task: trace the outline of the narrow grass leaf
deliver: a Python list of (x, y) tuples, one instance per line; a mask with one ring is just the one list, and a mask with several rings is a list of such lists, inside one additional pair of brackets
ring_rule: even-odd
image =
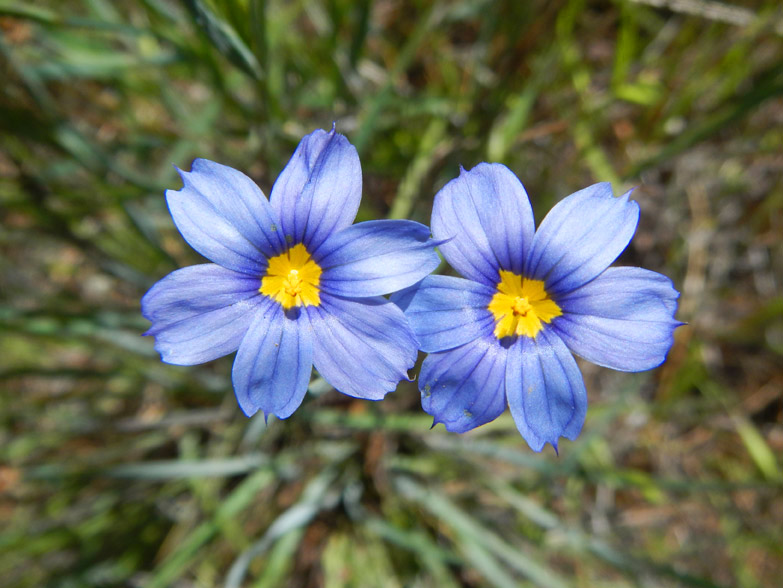
[(173, 479), (223, 477), (244, 474), (259, 467), (270, 464), (269, 458), (260, 454), (253, 454), (234, 458), (206, 459), (195, 461), (170, 460), (154, 462), (148, 461), (132, 464), (125, 464), (105, 469), (104, 474), (110, 477), (165, 481)]
[(259, 470), (241, 482), (222, 503), (211, 520), (203, 522), (194, 529), (183, 542), (179, 544), (176, 550), (172, 552), (153, 574), (147, 584), (147, 588), (168, 588), (192, 563), (201, 548), (218, 533), (224, 521), (235, 518), (241, 511), (247, 508), (260, 491), (275, 480), (275, 474), (268, 470)]
[(451, 502), (442, 492), (436, 493), (428, 491), (409, 478), (399, 476), (395, 481), (400, 492), (409, 499), (419, 503), (464, 538), (468, 538), (474, 545), (482, 547), (478, 553), (485, 551), (498, 557), (509, 567), (522, 574), (538, 585), (549, 588), (565, 588), (571, 585), (549, 568), (523, 553), (521, 549), (510, 546), (504, 539), (490, 531)]
[(206, 34), (218, 50), (232, 63), (253, 78), (257, 80), (262, 78), (262, 69), (256, 57), (243, 41), (241, 37), (229, 23), (222, 19), (210, 9), (206, 3), (201, 0), (186, 0), (186, 4), (195, 22)]
[(310, 481), (297, 502), (282, 513), (268, 528), (263, 536), (236, 558), (230, 568), (226, 578), (225, 588), (239, 588), (242, 584), (248, 569), (253, 559), (264, 553), (281, 537), (293, 530), (303, 528), (327, 505), (333, 506), (332, 502), (336, 501), (339, 495), (335, 493), (328, 494), (337, 475), (335, 467), (328, 467), (319, 473), (314, 479)]

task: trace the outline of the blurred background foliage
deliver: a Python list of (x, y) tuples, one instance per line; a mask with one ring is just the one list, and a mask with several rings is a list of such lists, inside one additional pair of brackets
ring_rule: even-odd
[[(783, 296), (783, 14), (778, 1), (600, 0), (180, 0), (0, 0), (0, 578), (6, 587), (148, 586), (551, 587), (625, 586), (774, 587), (783, 579)], [(174, 229), (162, 193), (181, 185), (172, 164), (188, 169), (194, 157), (206, 157), (245, 170), (268, 192), (302, 135), (333, 122), (361, 151), (365, 193), (360, 218), (409, 217), (428, 223), (433, 194), (459, 170), (485, 160), (503, 162), (523, 178), (539, 220), (558, 199), (595, 181), (613, 181), (616, 193), (636, 184), (642, 214), (639, 232), (620, 262), (667, 273), (682, 292), (677, 340), (665, 366), (646, 374), (621, 374), (583, 364), (591, 404), (582, 437), (538, 455), (528, 450), (508, 415), (465, 436), (449, 435), (421, 412), (415, 384), (403, 384), (382, 403), (351, 400), (315, 379), (305, 405), (288, 421), (245, 419), (232, 396), (229, 358), (189, 369), (163, 365), (143, 332), (138, 300), (148, 287), (176, 267), (200, 262)]]

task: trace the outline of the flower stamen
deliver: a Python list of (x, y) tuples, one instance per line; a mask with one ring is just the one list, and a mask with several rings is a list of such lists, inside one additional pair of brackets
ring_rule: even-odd
[(531, 305), (526, 297), (516, 297), (512, 305), (512, 310), (514, 314), (523, 317), (527, 316), (527, 313), (533, 309)]
[(320, 267), (311, 257), (305, 246), (299, 243), (287, 251), (275, 257), (270, 259), (266, 275), (262, 279), (259, 292), (273, 298), (287, 310), (295, 306), (316, 306), (320, 305), (319, 284), (322, 271)]
[(497, 291), (488, 306), (488, 310), (493, 314), (496, 323), (494, 331), (494, 335), (499, 339), (512, 336), (526, 336), (534, 338), (543, 327), (543, 323), (550, 323), (554, 317), (562, 316), (562, 310), (549, 296), (544, 287), (544, 281), (528, 279), (509, 271), (501, 270)]

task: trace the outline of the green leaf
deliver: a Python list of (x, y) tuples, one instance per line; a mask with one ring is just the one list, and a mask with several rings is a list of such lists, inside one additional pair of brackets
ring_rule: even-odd
[(253, 52), (249, 49), (235, 29), (225, 20), (221, 18), (202, 0), (184, 0), (197, 26), (202, 29), (218, 50), (232, 63), (254, 79), (259, 80), (263, 78), (263, 72), (261, 66)]

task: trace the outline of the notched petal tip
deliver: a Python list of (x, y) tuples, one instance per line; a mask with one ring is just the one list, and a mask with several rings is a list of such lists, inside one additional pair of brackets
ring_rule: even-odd
[[(254, 416), (259, 410), (259, 406), (243, 400), (240, 396), (235, 394), (237, 401), (237, 403), (245, 417), (250, 418)], [(265, 422), (266, 420), (266, 413), (265, 416)]]
[(371, 400), (379, 400), (395, 390), (401, 380), (413, 381), (407, 372), (416, 364), (418, 345), (401, 309), (381, 296), (356, 300), (328, 295), (324, 295), (321, 306), (306, 309), (314, 335), (314, 364), (321, 377), (338, 391), (349, 396)]
[(193, 365), (206, 362), (231, 353), (237, 349), (247, 327), (247, 317), (252, 317), (261, 301), (257, 295), (257, 279), (248, 278), (214, 264), (203, 264), (179, 269), (155, 283), (143, 297), (141, 303), (142, 316), (152, 322), (143, 335), (155, 337), (155, 348), (163, 357), (164, 362), (180, 365)]
[(299, 321), (285, 319), (281, 305), (271, 302), (272, 311), (269, 316), (259, 313), (253, 320), (239, 346), (232, 370), (232, 382), (237, 400), (246, 414), (261, 410), (266, 414), (273, 414), (282, 420), (294, 413), (305, 397), (313, 366), (312, 331)]
[(537, 453), (542, 453), (546, 448), (549, 444), (553, 449), (557, 457), (559, 457), (559, 445), (560, 439), (569, 437), (563, 436), (557, 436), (552, 439), (548, 439), (544, 440), (539, 438), (535, 442), (525, 439), (529, 446), (531, 450)]
[(210, 160), (203, 158), (195, 158), (191, 164), (191, 173), (196, 172), (205, 168), (209, 168), (209, 164), (217, 165)]
[(635, 372), (653, 369), (663, 363), (674, 341), (674, 330), (684, 324), (673, 317), (677, 311), (676, 301), (679, 295), (669, 278), (661, 274), (640, 268), (624, 266), (608, 269), (594, 280), (560, 299), (565, 314), (556, 320), (555, 329), (572, 352), (595, 364), (622, 371)]
[(506, 391), (508, 403), (517, 428), (532, 450), (539, 453), (548, 442), (556, 449), (560, 438), (576, 439), (582, 430), (587, 408), (587, 394), (581, 374), (573, 357), (559, 337), (544, 328), (535, 339), (524, 338), (520, 344), (511, 348), (506, 373)]
[(278, 420), (286, 420), (292, 416), (294, 412), (298, 409), (299, 405), (292, 411), (285, 411), (280, 414), (273, 411), (263, 411), (264, 421), (266, 426), (268, 426), (270, 417), (274, 417)]
[(439, 239), (449, 238), (442, 243), (441, 252), (446, 259), (462, 276), (488, 285), (496, 283), (499, 269), (504, 268), (520, 274), (526, 253), (534, 236), (534, 219), (529, 200), (520, 179), (504, 165), (493, 163), (481, 163), (468, 170), (461, 166), (459, 176), (448, 182), (436, 195), (433, 203), (432, 226), (434, 236)]
[(292, 411), (287, 410), (281, 411), (279, 414), (273, 410), (267, 410), (263, 408), (261, 404), (257, 404), (251, 399), (240, 399), (239, 395), (235, 393), (235, 396), (240, 409), (245, 417), (252, 418), (259, 414), (263, 415), (265, 426), (269, 426), (269, 421), (270, 417), (274, 417), (280, 420), (287, 420), (295, 411), (299, 406), (298, 403)]
[(302, 242), (312, 254), (331, 235), (351, 225), (358, 211), (362, 188), (361, 166), (357, 151), (345, 136), (336, 131), (336, 120), (330, 130), (317, 129), (303, 137), (291, 158), (273, 185), (269, 201), (279, 215), (283, 234), (291, 236), (294, 242)]
[(544, 280), (552, 294), (563, 294), (574, 290), (594, 279), (612, 263), (630, 243), (639, 221), (640, 208), (637, 202), (630, 199), (631, 190), (619, 198), (614, 196), (611, 186), (608, 182), (601, 182), (587, 187), (568, 196), (553, 207), (543, 220), (535, 235), (532, 248), (525, 264), (525, 272), (531, 277)]
[(183, 182), (186, 186), (189, 184), (188, 179), (191, 175), (202, 173), (202, 172), (206, 166), (205, 163), (209, 164), (210, 163), (216, 163), (204, 158), (196, 158), (192, 160), (189, 170), (180, 168), (175, 164), (172, 165), (180, 176)]
[(439, 247), (452, 241), (455, 237), (455, 235), (453, 235), (444, 238), (436, 239), (432, 237), (428, 240), (427, 244), (434, 248)]
[(177, 169), (183, 185), (179, 190), (166, 190), (166, 200), (175, 225), (185, 239), (194, 249), (212, 261), (232, 270), (256, 276), (266, 268), (265, 259), (279, 252), (281, 239), (276, 230), (277, 220), (263, 193), (253, 180), (238, 170), (206, 159), (195, 159), (191, 166), (191, 171)]
[(504, 390), (505, 362), (506, 354), (488, 338), (479, 338), (455, 349), (429, 354), (422, 364), (419, 382), (419, 388), (423, 410), (445, 426), (448, 432), (463, 433), (495, 420), (505, 409), (506, 405)]
[[(639, 187), (640, 186), (633, 186), (623, 194), (619, 197), (619, 199), (624, 200), (629, 200), (631, 196)], [(638, 202), (637, 205), (638, 207)]]
[(589, 191), (594, 192), (603, 191), (605, 196), (612, 198), (614, 198), (614, 194), (611, 182), (603, 181), (605, 182), (597, 182), (585, 188), (574, 193), (575, 194), (582, 192)]

